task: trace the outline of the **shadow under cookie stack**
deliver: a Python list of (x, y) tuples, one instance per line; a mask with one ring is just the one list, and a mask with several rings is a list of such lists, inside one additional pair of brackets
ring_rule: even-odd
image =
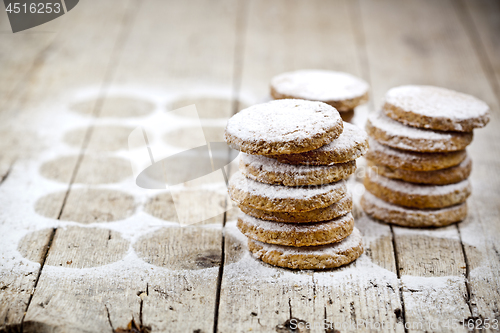
[(366, 132), (353, 125), (343, 122), (336, 109), (324, 103), (291, 99), (284, 99), (256, 105), (241, 111), (228, 121), (225, 134), (226, 142), (233, 148), (241, 151), (239, 170), (229, 181), (229, 195), (237, 204), (242, 212), (238, 218), (237, 226), (242, 233), (248, 237), (248, 247), (255, 257), (269, 264), (294, 269), (327, 269), (347, 264), (357, 259), (363, 252), (361, 233), (354, 226), (354, 219), (351, 213), (353, 199), (347, 191), (345, 179), (356, 170), (355, 159), (363, 155), (369, 146)]
[(385, 222), (407, 227), (441, 227), (463, 220), (467, 215), (467, 199), (471, 193), (471, 186), (468, 178), (471, 172), (472, 162), (465, 149), (472, 141), (474, 128), (484, 127), (489, 122), (489, 108), (487, 104), (472, 96), (446, 89), (429, 86), (401, 86), (388, 90), (382, 110), (369, 116), (366, 126), (370, 139), (370, 149), (366, 156), (369, 168), (364, 180), (366, 190), (361, 199), (361, 206), (368, 215)]

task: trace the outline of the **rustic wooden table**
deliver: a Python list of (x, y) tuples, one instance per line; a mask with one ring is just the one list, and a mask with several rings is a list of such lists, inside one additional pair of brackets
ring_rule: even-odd
[[(0, 332), (111, 332), (125, 328), (132, 321), (155, 332), (288, 332), (298, 325), (303, 332), (395, 331), (399, 332), (497, 330), (500, 318), (500, 158), (498, 146), (500, 139), (500, 2), (492, 0), (441, 0), (223, 1), (87, 1), (58, 19), (28, 31), (12, 34), (4, 11), (0, 16)], [(474, 161), (469, 217), (459, 224), (439, 229), (415, 230), (386, 225), (367, 218), (356, 207), (357, 225), (365, 236), (366, 252), (356, 263), (340, 269), (323, 272), (283, 270), (258, 262), (247, 253), (245, 239), (234, 226), (234, 208), (198, 226), (178, 227), (171, 194), (164, 190), (142, 190), (135, 186), (127, 156), (127, 136), (133, 128), (164, 116), (166, 111), (196, 102), (207, 138), (220, 141), (225, 120), (242, 106), (268, 100), (268, 82), (274, 74), (299, 68), (321, 68), (346, 71), (367, 79), (372, 87), (371, 103), (358, 109), (355, 121), (361, 123), (368, 110), (378, 107), (387, 88), (402, 84), (432, 84), (470, 93), (486, 101), (492, 108), (492, 120), (485, 129), (478, 130), (468, 151)], [(188, 200), (192, 214), (224, 204), (225, 183), (215, 182), (200, 192), (195, 186), (173, 193)], [(173, 152), (191, 144), (188, 128), (196, 121), (174, 118), (150, 140), (159, 146), (170, 146)], [(359, 192), (363, 186), (353, 181), (353, 190)], [(234, 173), (234, 162), (225, 169)]]

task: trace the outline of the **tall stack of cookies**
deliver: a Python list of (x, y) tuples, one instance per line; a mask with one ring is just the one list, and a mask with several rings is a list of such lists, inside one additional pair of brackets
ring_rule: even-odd
[(366, 191), (361, 199), (361, 205), (367, 214), (382, 221), (408, 227), (435, 227), (444, 226), (463, 220), (467, 215), (467, 207), (466, 200), (471, 193), (471, 186), (468, 178), (471, 172), (472, 162), (465, 149), (472, 141), (474, 128), (484, 127), (489, 122), (489, 108), (486, 103), (472, 96), (437, 87), (412, 85), (393, 88), (387, 92), (382, 110), (369, 116), (366, 127), (370, 140), (370, 150), (366, 156), (368, 163), (371, 167), (364, 180)]
[(351, 214), (352, 198), (347, 191), (345, 179), (356, 170), (355, 159), (363, 155), (369, 146), (366, 132), (348, 123), (344, 123), (334, 107), (321, 102), (287, 99), (256, 105), (241, 111), (229, 120), (225, 132), (226, 142), (233, 148), (241, 151), (239, 171), (229, 179), (229, 194), (242, 211), (237, 224), (241, 232), (249, 238), (248, 245), (254, 256), (269, 264), (295, 269), (321, 269), (337, 267), (352, 262), (360, 256), (363, 251), (361, 234), (354, 226), (354, 219)]
[(356, 107), (367, 102), (368, 98), (369, 86), (367, 82), (350, 74), (342, 72), (323, 70), (296, 70), (298, 71), (287, 72), (273, 77), (271, 81), (271, 96), (275, 99), (301, 99), (313, 101), (320, 101), (330, 105), (337, 109), (344, 121), (350, 121), (354, 115), (354, 111)]

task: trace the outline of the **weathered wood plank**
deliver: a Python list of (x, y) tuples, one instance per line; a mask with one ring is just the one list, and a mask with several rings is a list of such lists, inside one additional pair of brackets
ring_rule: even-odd
[[(12, 182), (5, 186), (3, 198), (14, 198), (19, 191), (29, 193), (23, 200), (17, 202), (3, 201), (4, 206), (2, 220), (2, 234), (11, 239), (18, 239), (19, 235), (37, 229), (37, 223), (46, 224), (38, 215), (30, 215), (30, 218), (19, 218), (25, 212), (33, 210), (32, 206), (44, 185), (40, 184), (41, 179), (36, 175), (36, 160), (49, 148), (60, 147), (53, 119), (49, 120), (51, 112), (42, 112), (47, 105), (53, 106), (55, 96), (74, 87), (91, 83), (99, 85), (103, 82), (108, 64), (120, 27), (116, 22), (122, 22), (125, 8), (109, 2), (100, 4), (84, 4), (69, 15), (71, 19), (66, 20), (65, 16), (43, 27), (56, 30), (50, 48), (44, 51), (43, 61), (37, 62), (35, 70), (23, 69), (19, 73), (26, 73), (27, 81), (19, 83), (15, 88), (15, 92), (2, 107), (1, 120), (2, 126), (9, 127), (8, 131), (2, 131), (2, 143), (1, 150), (4, 157), (11, 152), (17, 151), (16, 157), (19, 161), (11, 172)], [(50, 228), (43, 232), (33, 233), (33, 242), (26, 238), (20, 243), (19, 252), (31, 261), (26, 268), (16, 264), (20, 259), (15, 255), (9, 258), (1, 273), (11, 276), (9, 283), (0, 292), (0, 310), (5, 320), (0, 325), (0, 329), (19, 330), (39, 277), (40, 269), (45, 259), (46, 247), (51, 241), (54, 229)], [(52, 218), (57, 221), (64, 198), (57, 202), (52, 202)], [(15, 253), (16, 243), (1, 249), (4, 254)], [(23, 53), (23, 38), (19, 38), (20, 48), (14, 50)], [(40, 256), (33, 256), (33, 250), (44, 249)], [(57, 125), (61, 132), (67, 124), (62, 121)], [(28, 320), (36, 324), (37, 317)], [(26, 57), (25, 67), (31, 65)], [(89, 43), (93, 45), (93, 51), (89, 51)], [(51, 129), (44, 128), (46, 124), (51, 124)], [(62, 188), (68, 188), (63, 184), (68, 181), (63, 179)], [(58, 119), (65, 119), (66, 115), (62, 114)], [(102, 28), (108, 24), (105, 34)], [(43, 29), (39, 26), (34, 32)], [(88, 28), (91, 21), (93, 28)], [(31, 176), (30, 182), (25, 180)], [(39, 47), (34, 42), (33, 47)], [(33, 188), (35, 182), (39, 184)]]
[[(132, 246), (141, 263), (137, 268), (128, 259), (126, 264), (133, 277), (113, 269), (114, 263), (110, 263), (110, 278), (101, 278), (96, 268), (96, 276), (81, 280), (81, 273), (72, 279), (62, 280), (60, 288), (66, 292), (58, 295), (53, 288), (54, 274), (50, 265), (41, 276), (33, 304), (43, 303), (44, 299), (55, 297), (57, 301), (40, 307), (33, 305), (26, 316), (27, 325), (33, 317), (46, 328), (57, 327), (85, 329), (83, 323), (93, 317), (99, 318), (87, 328), (91, 331), (125, 327), (131, 319), (158, 332), (180, 331), (186, 329), (208, 331), (213, 329), (219, 269), (221, 262), (222, 214), (209, 221), (220, 226), (210, 229), (196, 227), (178, 228), (165, 221), (170, 226), (147, 234), (147, 224), (155, 223), (153, 216), (144, 216), (136, 226), (144, 228), (141, 235)], [(165, 96), (156, 96), (141, 86), (154, 86), (156, 91), (173, 97), (173, 90), (183, 99), (187, 89), (195, 89), (194, 102), (199, 97), (218, 99), (222, 93), (230, 102), (232, 89), (236, 17), (240, 5), (228, 1), (215, 4), (200, 0), (195, 7), (184, 3), (152, 1), (145, 3), (137, 11), (136, 24), (124, 44), (122, 55), (114, 60), (116, 67), (102, 93), (105, 97), (101, 100), (89, 100), (77, 106), (77, 112), (94, 115), (99, 118), (120, 118), (145, 116), (155, 112), (157, 116), (166, 111), (153, 108), (164, 107)], [(99, 163), (95, 156), (114, 156), (99, 146), (92, 145), (95, 128), (92, 124), (87, 133), (81, 131), (71, 140), (76, 144), (81, 143), (83, 148), (90, 147), (79, 161), (73, 181), (85, 184), (83, 190), (74, 185), (67, 197), (61, 219), (86, 223), (136, 219), (134, 214), (122, 214), (132, 208), (117, 194), (104, 195), (103, 183), (120, 181), (115, 175), (123, 168), (116, 165), (110, 169), (108, 163)], [(74, 252), (60, 244), (72, 244), (75, 235), (59, 229), (54, 238), (54, 243), (48, 257), (48, 263), (64, 261)], [(154, 133), (157, 147), (165, 143), (182, 148), (189, 138), (181, 131), (169, 131), (170, 125)], [(200, 115), (205, 118), (223, 118), (232, 113), (231, 104), (201, 103)], [(106, 248), (104, 252), (88, 259), (95, 265), (110, 257), (110, 240), (103, 236), (92, 243), (93, 248)], [(157, 217), (175, 222), (175, 207), (163, 201), (161, 206), (146, 209)], [(136, 200), (147, 201), (155, 194), (135, 188), (128, 176), (126, 183), (117, 184), (113, 189), (123, 189), (134, 194)], [(198, 205), (189, 207), (191, 215), (213, 204), (214, 200), (192, 198)], [(103, 308), (100, 298), (88, 291), (103, 290), (108, 287), (109, 299)], [(60, 304), (64, 304), (77, 319), (73, 320), (69, 317), (59, 318)], [(213, 84), (220, 89), (205, 96), (195, 90)], [(220, 137), (219, 128), (210, 127), (206, 130), (207, 140)], [(151, 111), (137, 106), (142, 98), (143, 104), (152, 102)], [(75, 279), (81, 281), (81, 287), (75, 290), (71, 287)], [(195, 185), (190, 185), (188, 193), (199, 194)], [(137, 88), (121, 91), (114, 86), (128, 86)], [(176, 107), (192, 104), (187, 99), (184, 105), (179, 100)], [(116, 227), (126, 237), (127, 229)], [(79, 246), (79, 253), (89, 251)], [(191, 321), (183, 320), (189, 312)], [(212, 66), (204, 65), (209, 57)], [(26, 326), (31, 329), (39, 329), (36, 325)], [(124, 293), (124, 299), (119, 298), (120, 291)], [(210, 10), (215, 16), (205, 15)], [(114, 278), (122, 282), (116, 285)]]
[[(234, 227), (234, 222), (229, 225), (226, 236), (224, 276), (222, 280), (218, 330), (222, 332), (245, 331), (288, 331), (293, 325), (292, 318), (303, 320), (302, 326), (309, 322), (312, 332), (325, 332), (325, 319), (329, 328), (334, 327), (343, 331), (368, 331), (370, 327), (355, 326), (363, 321), (382, 323), (386, 331), (402, 331), (400, 299), (389, 227), (366, 219), (364, 224), (358, 223), (363, 233), (375, 235), (366, 239), (366, 253), (356, 263), (342, 269), (322, 273), (298, 272), (272, 267), (254, 259), (247, 253), (246, 240)], [(251, 98), (254, 103), (267, 100), (270, 79), (275, 75), (285, 71), (307, 68), (321, 68), (344, 71), (358, 75), (362, 74), (358, 45), (353, 29), (354, 19), (351, 4), (346, 1), (320, 2), (281, 1), (273, 2), (255, 1), (250, 4), (243, 60), (242, 81), (239, 95)], [(362, 273), (373, 267), (378, 273), (371, 275)]]

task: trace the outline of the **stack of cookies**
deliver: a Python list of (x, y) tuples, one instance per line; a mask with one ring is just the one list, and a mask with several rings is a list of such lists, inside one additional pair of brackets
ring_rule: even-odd
[(320, 101), (330, 105), (337, 109), (344, 121), (350, 121), (354, 115), (354, 109), (358, 106), (367, 102), (368, 98), (369, 85), (365, 81), (347, 73), (324, 70), (297, 70), (299, 71), (287, 72), (273, 77), (271, 81), (271, 96), (275, 99), (301, 99), (313, 101)]
[(439, 227), (463, 220), (467, 215), (466, 199), (471, 194), (471, 186), (468, 178), (471, 171), (472, 163), (465, 149), (471, 143), (473, 136), (472, 130), (486, 125), (489, 120), (489, 108), (486, 103), (472, 96), (446, 89), (429, 86), (401, 86), (388, 90), (382, 110), (369, 116), (366, 127), (370, 140), (370, 150), (366, 156), (370, 170), (365, 176), (365, 187), (367, 191), (361, 199), (361, 205), (367, 214), (382, 221), (408, 227)]
[(241, 151), (239, 171), (229, 179), (229, 194), (242, 211), (237, 224), (241, 232), (249, 238), (248, 245), (254, 256), (269, 264), (295, 269), (321, 269), (337, 267), (352, 262), (360, 256), (363, 250), (360, 232), (354, 226), (354, 220), (351, 214), (352, 198), (347, 191), (345, 179), (355, 171), (356, 165), (355, 159), (363, 155), (368, 147), (368, 136), (364, 131), (348, 123), (344, 123), (334, 107), (321, 102), (287, 99), (256, 105), (241, 111), (229, 120), (225, 132), (225, 140), (233, 148)]

